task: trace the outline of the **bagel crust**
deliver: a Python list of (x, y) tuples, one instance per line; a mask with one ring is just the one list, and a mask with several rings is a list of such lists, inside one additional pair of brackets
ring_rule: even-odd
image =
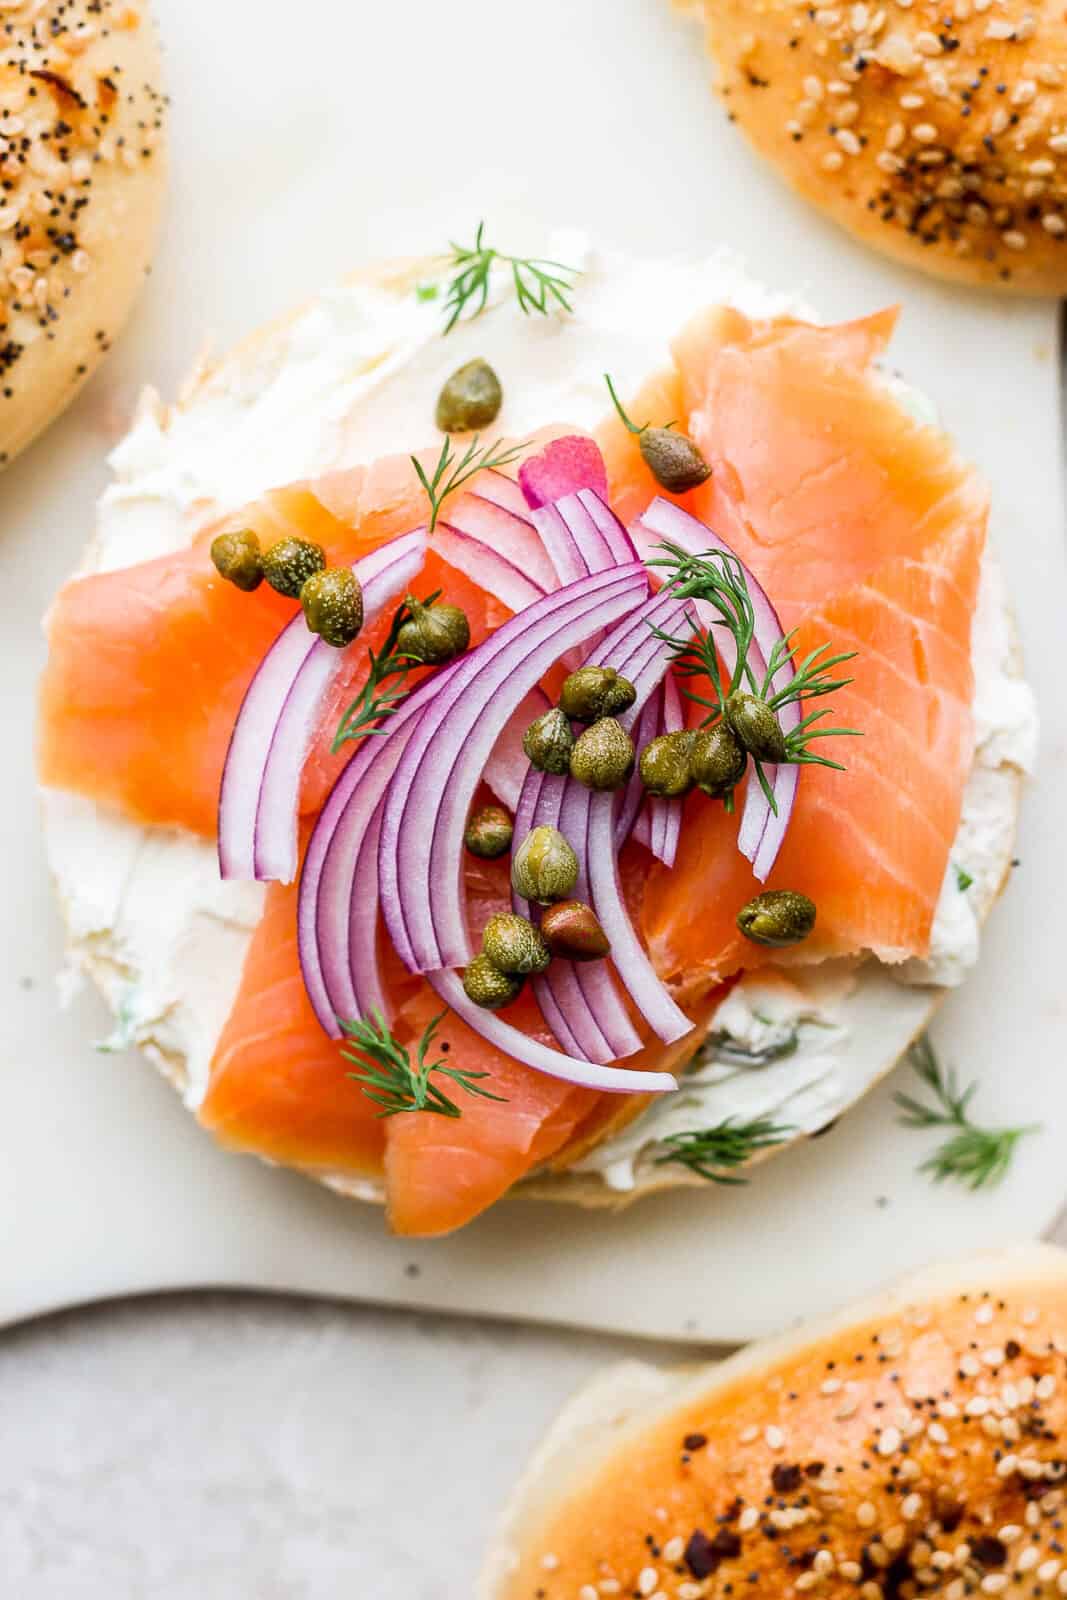
[(1067, 1254), (1046, 1246), (1024, 1246), (1016, 1251), (926, 1272), (827, 1324), (755, 1346), (723, 1364), (671, 1376), (633, 1362), (608, 1372), (568, 1408), (541, 1449), (507, 1514), (502, 1536), (484, 1572), (481, 1600), (588, 1600), (610, 1595), (686, 1600), (751, 1594), (913, 1600), (920, 1595), (1037, 1597), (1067, 1594), (1067, 1553), (1063, 1536), (1067, 1414)]
[(164, 108), (155, 33), (142, 5), (119, 0), (8, 0), (0, 15), (0, 465), (6, 465), (74, 397), (108, 349), (125, 320), (146, 273), (158, 228), (164, 179), (162, 147)]
[(815, 6), (801, 0), (707, 0), (684, 7), (705, 21), (708, 45), (718, 65), (718, 86), (730, 118), (798, 191), (858, 238), (909, 265), (951, 280), (1029, 294), (1063, 295), (1067, 290), (1067, 12), (1051, 0), (913, 0)]

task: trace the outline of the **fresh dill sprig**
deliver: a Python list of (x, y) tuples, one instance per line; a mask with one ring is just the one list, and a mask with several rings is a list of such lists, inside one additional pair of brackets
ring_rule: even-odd
[(794, 1130), (774, 1123), (772, 1119), (764, 1117), (745, 1123), (730, 1117), (710, 1129), (670, 1135), (661, 1142), (672, 1148), (656, 1160), (656, 1166), (671, 1163), (682, 1164), (705, 1179), (724, 1185), (742, 1185), (748, 1181), (744, 1178), (734, 1175), (735, 1169), (744, 1167), (759, 1150), (781, 1145)]
[(347, 1075), (360, 1085), (363, 1093), (380, 1108), (377, 1114), (379, 1119), (405, 1113), (425, 1111), (455, 1119), (461, 1116), (460, 1108), (432, 1079), (435, 1075), (448, 1078), (467, 1094), (503, 1103), (504, 1099), (479, 1086), (489, 1073), (468, 1071), (449, 1066), (443, 1052), (434, 1061), (429, 1059), (437, 1031), (447, 1012), (442, 1012), (428, 1024), (416, 1048), (416, 1062), (412, 1061), (409, 1049), (399, 1043), (391, 1033), (380, 1011), (375, 1010), (370, 1021), (363, 1019), (342, 1023), (343, 1031), (361, 1054), (344, 1049), (342, 1055), (361, 1069)]
[(1037, 1126), (995, 1129), (981, 1129), (970, 1120), (970, 1106), (979, 1084), (973, 1083), (961, 1091), (954, 1071), (942, 1068), (928, 1037), (924, 1035), (909, 1048), (908, 1061), (934, 1099), (931, 1105), (900, 1091), (893, 1098), (903, 1114), (899, 1120), (907, 1128), (948, 1128), (954, 1131), (918, 1169), (931, 1174), (936, 1182), (954, 1178), (974, 1190), (996, 1185), (1006, 1174), (1017, 1144), (1025, 1136), (1039, 1130)]
[[(412, 617), (406, 602), (394, 614), (389, 632), (379, 652), (368, 646), (369, 672), (363, 688), (341, 718), (330, 751), (336, 754), (345, 743), (385, 732), (389, 717), (394, 714), (407, 692), (406, 683), (407, 674), (422, 663), (397, 649), (401, 629)], [(427, 607), (439, 598), (441, 591), (436, 591), (423, 602)]]
[(718, 1030), (710, 1035), (708, 1041), (712, 1056), (716, 1061), (754, 1069), (760, 1069), (796, 1055), (800, 1045), (800, 1027), (795, 1023), (783, 1037), (762, 1047), (749, 1046), (736, 1039), (727, 1030)]
[(955, 873), (957, 888), (959, 892), (964, 893), (973, 885), (974, 881), (973, 875), (964, 868), (956, 864), (954, 868)]
[(517, 460), (529, 446), (524, 442), (501, 449), (504, 440), (500, 439), (490, 446), (480, 447), (480, 436), (476, 433), (458, 463), (450, 439), (446, 437), (432, 476), (427, 475), (416, 456), (410, 458), (430, 502), (431, 514), (429, 529), (431, 534), (436, 527), (444, 500), (479, 471), (501, 468)]
[[(791, 655), (796, 629), (777, 642), (761, 674), (753, 668), (752, 655), (756, 627), (755, 612), (742, 562), (728, 552), (710, 551), (697, 556), (666, 540), (659, 547), (665, 553), (646, 564), (669, 570), (665, 584), (678, 598), (703, 600), (719, 613), (712, 627), (724, 629), (734, 641), (735, 663), (729, 683), (723, 681), (715, 639), (695, 624), (689, 636), (675, 636), (653, 626), (653, 633), (670, 649), (674, 670), (683, 678), (706, 677), (715, 693), (713, 699), (685, 687), (684, 694), (707, 711), (702, 725), (706, 727), (722, 718), (728, 697), (739, 690), (754, 695), (776, 713), (791, 703), (822, 698), (850, 685), (852, 678), (832, 676), (836, 668), (855, 658), (856, 652), (830, 654), (826, 644), (812, 650), (798, 666)], [(818, 726), (831, 713), (824, 708), (806, 715), (796, 727), (784, 732), (786, 761), (791, 764), (816, 764), (843, 771), (843, 765), (811, 750), (814, 740), (831, 737), (860, 737), (858, 729)], [(773, 810), (777, 808), (762, 762), (753, 756), (756, 775)], [(784, 683), (774, 686), (783, 673), (790, 674)]]
[(485, 223), (479, 222), (473, 247), (465, 247), (450, 241), (449, 266), (454, 273), (449, 282), (445, 305), (446, 317), (444, 332), (448, 334), (462, 317), (475, 318), (487, 305), (492, 264), (497, 260), (510, 266), (518, 305), (525, 315), (531, 312), (547, 315), (554, 305), (569, 313), (573, 310), (569, 297), (573, 289), (573, 279), (580, 275), (580, 270), (554, 261), (508, 255), (484, 244)]

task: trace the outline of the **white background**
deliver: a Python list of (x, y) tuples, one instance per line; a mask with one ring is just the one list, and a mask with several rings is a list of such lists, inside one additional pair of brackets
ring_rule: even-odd
[[(1035, 1140), (1004, 1191), (988, 1199), (931, 1190), (913, 1179), (917, 1136), (896, 1133), (882, 1092), (827, 1140), (774, 1163), (749, 1191), (701, 1200), (699, 1241), (672, 1258), (684, 1212), (664, 1200), (612, 1228), (529, 1207), (505, 1210), (454, 1248), (394, 1246), (326, 1195), (209, 1150), (162, 1086), (131, 1062), (92, 1053), (107, 1024), (91, 996), (57, 1019), (52, 979), (59, 953), (31, 808), (31, 685), (41, 656), (34, 618), (76, 559), (104, 473), (103, 454), (146, 377), (171, 393), (211, 331), (222, 346), (367, 258), (433, 249), (486, 216), (508, 248), (541, 247), (548, 226), (576, 224), (638, 253), (736, 246), (771, 284), (798, 286), (828, 313), (846, 315), (898, 298), (906, 308), (896, 359), (929, 393), (995, 482), (1000, 545), (1010, 560), (1032, 672), (1039, 684), (1056, 682), (1064, 596), (1053, 310), (940, 290), (867, 256), (807, 212), (750, 159), (709, 97), (697, 38), (657, 0), (468, 0), (460, 9), (425, 0), (390, 6), (362, 1), (157, 0), (174, 103), (172, 203), (158, 266), (129, 335), (68, 418), (0, 480), (0, 631), (9, 659), (0, 684), (0, 720), (10, 740), (8, 896), (1, 916), (7, 1005), (0, 1011), (9, 1147), (0, 1170), (0, 1319), (129, 1288), (233, 1281), (503, 1310), (683, 1335), (751, 1332), (864, 1287), (898, 1263), (1043, 1227), (1057, 1207), (1063, 1168), (1054, 1134)], [(321, 1306), (168, 1301), (27, 1326), (0, 1346), (0, 1589), (24, 1600), (113, 1600), (121, 1596), (331, 1596), (346, 1592), (409, 1600), (465, 1595), (489, 1519), (530, 1440), (571, 1384), (606, 1356), (608, 1341)], [(942, 1035), (993, 1119), (1024, 1120), (1062, 1105), (1064, 1002), (1056, 924), (1067, 856), (1058, 833), (1066, 713), (1051, 696), (1041, 783), (1027, 806), (1019, 870), (992, 927), (979, 983), (948, 1006)], [(708, 1272), (710, 1253), (724, 1249), (729, 1271)]]

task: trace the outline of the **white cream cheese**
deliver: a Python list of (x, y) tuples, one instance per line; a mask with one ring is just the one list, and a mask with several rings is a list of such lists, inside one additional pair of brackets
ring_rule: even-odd
[[(768, 292), (726, 253), (705, 261), (635, 261), (599, 254), (577, 238), (552, 240), (547, 254), (581, 267), (572, 316), (521, 316), (513, 304), (506, 271), (494, 277), (488, 311), (441, 339), (442, 301), (354, 281), (326, 293), (284, 331), (204, 373), (175, 408), (146, 393), (131, 431), (112, 455), (113, 481), (103, 497), (85, 570), (113, 570), (184, 546), (195, 528), (279, 485), (435, 441), (433, 400), (450, 372), (478, 355), (492, 362), (506, 396), (496, 429), (518, 438), (550, 421), (590, 428), (605, 415), (604, 371), (610, 370), (623, 396), (668, 362), (670, 341), (691, 313), (724, 300), (755, 316), (807, 312), (797, 298)], [(176, 832), (140, 828), (76, 796), (45, 795), (45, 828), (50, 860), (70, 921), (74, 960), (104, 967), (109, 999), (122, 1020), (122, 1037), (187, 1060), (186, 1099), (193, 1108), (203, 1099), (214, 1045), (236, 993), (245, 951), (262, 906), (262, 887), (219, 883), (213, 845)], [(797, 1029), (798, 1049), (772, 1065), (749, 1070), (707, 1054), (700, 1072), (659, 1116), (705, 1126), (710, 1114), (772, 1115), (797, 1127), (818, 1128), (856, 1095), (855, 1071), (848, 1066), (848, 993), (828, 994), (825, 975), (796, 971), (777, 993), (771, 1025), (764, 980), (747, 977), (726, 1003), (716, 1028), (755, 1049), (769, 1027)], [(981, 784), (1001, 759), (1028, 767), (1033, 747), (1033, 713), (1028, 691), (1010, 676), (1010, 642), (988, 572), (975, 631), (980, 765), (971, 784), (954, 862), (979, 872), (988, 838), (1012, 823), (1002, 795)], [(977, 923), (960, 903), (951, 872), (935, 926), (933, 962), (907, 972), (917, 982), (954, 982), (977, 955)], [(635, 1152), (613, 1140), (590, 1163), (625, 1187)], [(646, 1144), (660, 1125), (645, 1116), (639, 1143)]]

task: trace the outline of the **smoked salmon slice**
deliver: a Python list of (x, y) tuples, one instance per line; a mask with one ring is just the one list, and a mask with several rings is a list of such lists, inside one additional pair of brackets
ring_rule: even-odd
[[(785, 845), (767, 886), (802, 890), (818, 903), (819, 921), (799, 960), (872, 950), (890, 961), (925, 953), (972, 756), (970, 638), (985, 532), (986, 492), (941, 433), (904, 413), (873, 366), (893, 330), (893, 311), (834, 328), (785, 319), (757, 322), (722, 307), (694, 319), (673, 345), (673, 363), (626, 403), (635, 422), (675, 423), (692, 433), (714, 474), (679, 502), (724, 537), (769, 592), (802, 653), (818, 644), (856, 653), (853, 684), (833, 697), (834, 723), (862, 729), (863, 737), (820, 747), (848, 765), (847, 774), (806, 767)], [(397, 1232), (439, 1236), (472, 1220), (537, 1166), (565, 1167), (603, 1131), (639, 1112), (642, 1101), (609, 1099), (545, 1077), (498, 1053), (451, 1015), (437, 1036), (459, 1066), (483, 1073), (496, 1101), (455, 1094), (462, 1116), (402, 1115), (381, 1120), (314, 1017), (299, 974), (295, 889), (272, 885), (216, 1055), (200, 1119), (224, 1143), (312, 1172), (384, 1178), (391, 1224)], [(243, 596), (214, 574), (203, 535), (192, 548), (127, 570), (76, 579), (61, 592), (51, 614), (39, 738), (41, 780), (112, 805), (139, 821), (214, 835), (219, 778), (239, 704), (265, 651), (296, 609), (265, 588)], [(656, 969), (695, 1023), (681, 1045), (652, 1044), (626, 1064), (671, 1069), (704, 1038), (725, 983), (742, 968), (780, 957), (740, 938), (735, 914), (759, 887), (736, 848), (737, 818), (698, 794), (688, 798), (676, 866), (668, 871), (631, 842), (621, 858), (627, 902)], [(426, 503), (405, 456), (270, 494), (236, 519), (269, 541), (293, 531), (323, 544), (331, 562), (349, 561), (425, 520)], [(305, 773), (301, 806), (309, 826), (346, 757), (328, 752), (338, 714), (363, 681), (367, 646), (381, 642), (388, 618), (363, 635), (335, 687)], [(632, 437), (614, 416), (599, 429), (615, 509), (629, 525), (659, 492)], [(432, 546), (418, 587), (463, 606), (477, 643), (510, 614), (470, 578), (444, 566)], [(382, 940), (396, 1037), (415, 1042), (442, 1005), (425, 981), (408, 975)], [(471, 862), (465, 868), (471, 929), (508, 903), (506, 866)], [(535, 1004), (526, 996), (508, 1011), (508, 1020), (551, 1043)]]

